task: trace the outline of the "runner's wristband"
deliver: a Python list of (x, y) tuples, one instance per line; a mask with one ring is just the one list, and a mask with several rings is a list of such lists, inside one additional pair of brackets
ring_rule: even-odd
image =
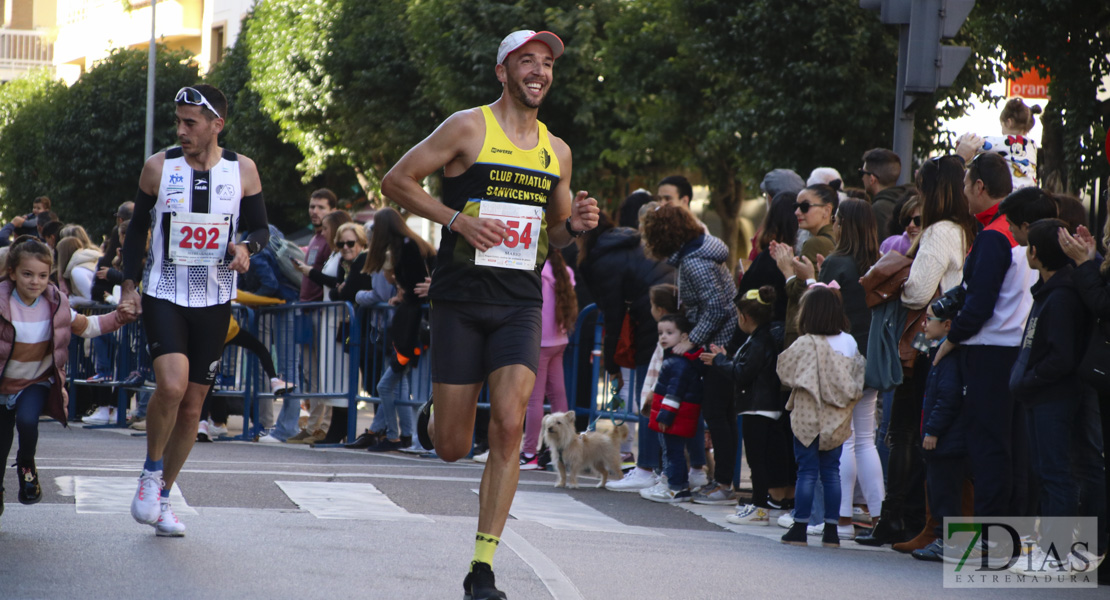
[(571, 224), (569, 216), (565, 222), (565, 227), (569, 235), (573, 238), (577, 238), (581, 236), (586, 231), (576, 231), (572, 229)]
[(447, 225), (446, 228), (450, 231), (453, 224), (457, 218), (461, 213), (461, 211), (456, 211), (452, 218)]

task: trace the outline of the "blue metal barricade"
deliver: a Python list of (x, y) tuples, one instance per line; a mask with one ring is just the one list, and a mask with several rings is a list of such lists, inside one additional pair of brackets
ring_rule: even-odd
[[(580, 311), (574, 332), (570, 337), (564, 359), (564, 374), (568, 396), (569, 405), (574, 406), (577, 414), (588, 414), (591, 425), (599, 418), (625, 419), (636, 420), (639, 415), (632, 408), (635, 404), (632, 397), (636, 386), (634, 368), (630, 378), (625, 383), (628, 399), (621, 408), (610, 407), (610, 400), (616, 390), (607, 372), (603, 368), (604, 319), (596, 304), (590, 304)], [(589, 393), (589, 408), (584, 408), (577, 403), (578, 378), (583, 372), (579, 349), (583, 344), (587, 344), (591, 347), (589, 373), (590, 380)], [(596, 314), (596, 325), (590, 330), (584, 329), (585, 323)]]
[[(363, 327), (360, 323), (359, 314), (350, 302), (322, 302), (317, 303), (265, 306), (257, 311), (257, 331), (261, 340), (275, 354), (278, 371), (291, 382), (296, 384), (295, 389), (282, 396), (288, 401), (310, 400), (323, 401), (335, 406), (345, 406), (348, 410), (348, 439), (354, 439), (357, 426), (357, 405), (359, 400), (360, 370)], [(253, 407), (248, 412), (255, 418), (252, 432), (256, 434), (260, 429), (257, 419), (257, 409)], [(259, 393), (253, 398), (268, 400), (274, 398), (272, 392)]]

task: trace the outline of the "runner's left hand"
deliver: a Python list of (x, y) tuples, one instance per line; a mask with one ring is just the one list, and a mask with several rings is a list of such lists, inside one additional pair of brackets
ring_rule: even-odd
[(587, 191), (579, 191), (573, 200), (570, 221), (571, 228), (576, 232), (582, 232), (589, 231), (595, 228), (598, 223), (600, 210), (596, 199), (590, 197)]
[(250, 258), (250, 254), (246, 244), (236, 244), (232, 246), (232, 252), (234, 253), (234, 257), (229, 266), (229, 268), (241, 274), (246, 273), (249, 268)]

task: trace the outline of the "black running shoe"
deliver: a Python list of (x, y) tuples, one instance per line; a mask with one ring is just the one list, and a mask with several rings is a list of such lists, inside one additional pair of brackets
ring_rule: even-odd
[(433, 406), (433, 399), (430, 397), (420, 408), (417, 414), (416, 431), (418, 439), (422, 447), (428, 450), (434, 450), (434, 443), (428, 432), (428, 428)]
[(368, 429), (352, 442), (343, 446), (348, 449), (365, 449), (377, 444), (381, 438), (380, 434), (371, 431)]
[(494, 574), (490, 565), (483, 562), (472, 562), (472, 572), (467, 574), (463, 582), (464, 592), (464, 600), (506, 600), (506, 594), (496, 588)]
[(30, 462), (29, 464), (18, 465), (18, 470), (19, 488), (18, 499), (21, 504), (28, 505), (38, 503), (42, 498), (41, 488), (34, 463)]

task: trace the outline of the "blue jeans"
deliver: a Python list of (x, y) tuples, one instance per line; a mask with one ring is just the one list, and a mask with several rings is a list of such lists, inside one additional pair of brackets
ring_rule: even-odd
[(795, 509), (794, 518), (796, 523), (804, 523), (809, 521), (815, 494), (815, 483), (819, 476), (823, 486), (824, 518), (825, 523), (837, 524), (839, 520), (839, 512), (841, 497), (839, 467), (842, 445), (828, 451), (819, 451), (819, 437), (808, 446), (804, 446), (795, 436), (794, 448), (798, 472), (798, 478), (795, 491)]
[[(270, 343), (276, 350), (278, 370), (281, 376), (291, 383), (297, 383), (297, 360), (299, 353), (295, 340), (295, 310), (285, 310), (277, 313), (269, 323), (271, 328)], [(283, 441), (299, 433), (300, 400), (286, 396), (283, 400), (282, 408), (270, 433), (274, 437)], [(262, 334), (267, 333), (264, 325)]]
[[(42, 413), (50, 388), (43, 385), (32, 385), (18, 393), (14, 410), (9, 410), (5, 402), (0, 402), (0, 455), (5, 460), (0, 462), (0, 481), (2, 481), (4, 467), (14, 438), (14, 433), (17, 429), (19, 436), (19, 446), (16, 456), (17, 462), (28, 462), (34, 459), (37, 447), (39, 418)], [(0, 482), (0, 490), (4, 489)]]
[(108, 334), (99, 336), (92, 339), (92, 344), (95, 372), (97, 376), (112, 378), (114, 367), (112, 358), (116, 344), (115, 334)]
[[(1104, 524), (1106, 505), (1105, 478), (1102, 457), (1102, 437), (1098, 399), (1092, 390), (1086, 388), (1082, 394), (1044, 394), (1045, 399), (1033, 404), (1027, 404), (1027, 421), (1030, 455), (1034, 471), (1040, 479), (1040, 515), (1049, 517), (1079, 516), (1080, 494), (1084, 495), (1090, 516), (1097, 516)], [(1071, 541), (1070, 528), (1054, 522), (1045, 526), (1042, 532), (1043, 538), (1056, 541), (1060, 548), (1060, 540)]]
[[(705, 441), (704, 433), (705, 429), (704, 420), (699, 419), (697, 428), (694, 435), (689, 438), (680, 438), (684, 441), (683, 452), (679, 451), (678, 456), (683, 457), (681, 462), (685, 464), (688, 456), (690, 467), (702, 468), (706, 464)], [(656, 439), (662, 448), (662, 467), (665, 474), (667, 471), (669, 462), (668, 457), (672, 453), (663, 439), (664, 434), (652, 431), (649, 427), (645, 427)]]
[(665, 471), (670, 489), (676, 491), (685, 490), (689, 485), (689, 476), (688, 467), (685, 457), (685, 450), (687, 443), (690, 438), (686, 438), (670, 434), (662, 433), (660, 435), (667, 452), (668, 459), (665, 466)]
[[(381, 400), (371, 426), (371, 431), (380, 431), (384, 428), (387, 439), (397, 439), (401, 436), (411, 437), (414, 430), (414, 408), (410, 405), (400, 405), (399, 402), (408, 402), (410, 397), (409, 368), (401, 372), (394, 371), (388, 364), (383, 370), (382, 376), (378, 383), (377, 390)], [(375, 428), (376, 423), (380, 428)]]
[[(652, 430), (649, 425), (650, 418), (641, 416), (638, 421), (637, 437), (638, 441), (638, 449), (637, 466), (648, 471), (662, 468), (662, 444), (658, 433)], [(628, 402), (629, 408), (638, 407), (642, 394), (643, 387), (648, 367), (647, 365), (636, 366), (635, 373), (635, 382), (634, 396), (635, 402)]]

